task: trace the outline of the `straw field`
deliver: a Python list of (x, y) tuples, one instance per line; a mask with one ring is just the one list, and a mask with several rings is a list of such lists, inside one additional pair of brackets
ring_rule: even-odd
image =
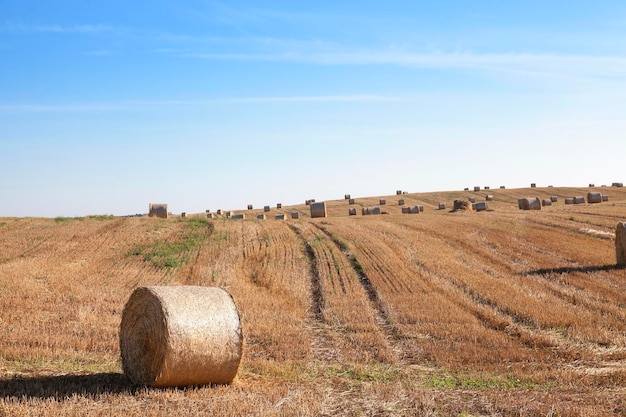
[[(406, 205), (424, 205), (420, 215), (404, 215), (392, 196), (358, 197), (352, 206), (344, 198), (326, 202), (327, 217), (311, 219), (307, 205), (284, 206), (285, 213), (299, 212), (299, 219), (256, 219), (264, 208), (252, 210), (244, 220), (189, 215), (167, 219), (96, 216), (70, 219), (0, 218), (0, 416), (115, 415), (138, 416), (196, 415), (257, 416), (411, 415), (614, 416), (626, 414), (626, 269), (616, 266), (614, 234), (617, 223), (626, 219), (626, 190), (614, 187), (594, 187), (611, 198), (599, 204), (564, 205), (564, 198), (586, 194), (587, 188), (490, 189), (489, 211), (474, 212), (439, 210), (439, 203), (469, 199), (484, 200), (487, 192), (459, 191), (402, 195)], [(179, 388), (134, 387), (122, 373), (118, 332), (124, 306), (136, 287), (159, 285), (222, 286), (232, 295), (239, 310), (245, 345), (238, 375), (232, 385)], [(518, 198), (559, 196), (557, 202), (538, 211), (518, 210)], [(349, 207), (373, 207), (382, 199), (390, 200), (381, 216), (348, 216)]]

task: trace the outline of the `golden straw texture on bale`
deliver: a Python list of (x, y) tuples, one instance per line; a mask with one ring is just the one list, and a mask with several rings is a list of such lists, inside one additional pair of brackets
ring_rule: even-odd
[(453, 211), (457, 212), (458, 211), (467, 211), (471, 212), (472, 211), (472, 207), (471, 205), (468, 201), (464, 200), (454, 200), (453, 207)]
[(120, 348), (124, 373), (136, 384), (156, 387), (202, 385), (213, 383), (223, 384), (231, 383), (237, 374), (243, 351), (243, 338), (238, 311), (231, 295), (222, 288), (191, 286), (154, 286), (137, 288), (129, 298), (122, 314), (120, 329)]
[(615, 240), (616, 253), (617, 265), (626, 265), (626, 222), (619, 222), (616, 227)]

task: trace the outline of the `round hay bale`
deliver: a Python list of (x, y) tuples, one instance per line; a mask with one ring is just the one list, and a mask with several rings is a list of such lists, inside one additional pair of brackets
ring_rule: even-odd
[(599, 192), (588, 192), (587, 197), (588, 204), (589, 203), (600, 203), (603, 201), (602, 198), (602, 194)]
[(615, 236), (616, 260), (618, 265), (622, 266), (626, 265), (626, 222), (619, 222), (616, 227)]
[(454, 212), (461, 211), (466, 211), (471, 212), (472, 210), (472, 206), (470, 202), (466, 200), (454, 200), (453, 206), (453, 210)]
[(225, 384), (231, 383), (237, 374), (243, 351), (243, 337), (238, 311), (230, 294), (222, 288), (193, 286), (153, 286), (138, 288), (132, 293), (123, 310), (120, 328), (120, 348), (123, 370), (134, 384), (156, 387), (202, 385), (213, 383)]

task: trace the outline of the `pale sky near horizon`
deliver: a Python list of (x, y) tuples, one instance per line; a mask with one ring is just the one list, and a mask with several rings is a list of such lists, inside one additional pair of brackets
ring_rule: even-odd
[(341, 199), (346, 192), (358, 196), (389, 195), (400, 189), (412, 192), (461, 189), (478, 185), (525, 187), (529, 184), (571, 186), (623, 182), (626, 172), (626, 3), (619, 1), (389, 1), (296, 2), (280, 1), (114, 1), (103, 2), (6, 0), (0, 9), (0, 216), (72, 216), (146, 213), (150, 202), (167, 203), (173, 212), (202, 212), (206, 209), (243, 209), (248, 205), (298, 204), (307, 199)]

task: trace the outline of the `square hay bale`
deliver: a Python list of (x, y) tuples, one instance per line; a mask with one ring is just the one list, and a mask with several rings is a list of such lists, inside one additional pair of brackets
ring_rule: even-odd
[(327, 217), (326, 207), (325, 202), (321, 201), (323, 202), (311, 202), (310, 207), (311, 218)]
[(438, 209), (441, 210), (445, 210), (446, 208), (446, 204), (444, 203), (439, 203), (438, 205)]
[(286, 220), (286, 215), (284, 213), (280, 213), (275, 215), (275, 220)]
[(402, 206), (403, 205), (405, 204), (405, 200), (403, 199), (399, 199), (398, 201), (398, 205)]
[(599, 192), (589, 192), (587, 195), (587, 199), (588, 203), (593, 204), (602, 202), (602, 194)]
[(291, 218), (294, 219), (299, 219), (299, 212), (295, 211), (292, 211), (291, 214)]
[(602, 194), (602, 201), (605, 202), (609, 201), (609, 196), (605, 194)]
[(354, 198), (350, 198), (349, 200), (349, 204), (351, 205), (355, 204), (355, 200)]
[(617, 264), (622, 266), (626, 265), (626, 222), (619, 222), (616, 227), (615, 238), (616, 258)]
[(570, 198), (565, 198), (564, 202), (566, 205), (570, 204), (574, 204), (574, 198), (572, 197), (568, 197)]
[(472, 204), (472, 209), (475, 211), (484, 211), (488, 209), (488, 203), (486, 202), (479, 202)]
[(350, 208), (349, 211), (349, 216), (354, 216), (358, 213), (357, 212), (356, 208)]
[(266, 219), (266, 215), (263, 213), (259, 213), (261, 214), (258, 214), (256, 218), (259, 220), (264, 220)]
[(550, 199), (543, 199), (542, 202), (542, 206), (551, 206), (552, 204), (552, 200)]
[(167, 219), (169, 215), (168, 209), (168, 205), (163, 203), (150, 203), (149, 206), (149, 217), (152, 217), (163, 218)]
[(550, 197), (551, 202), (556, 202), (558, 201), (558, 197), (554, 195)]

